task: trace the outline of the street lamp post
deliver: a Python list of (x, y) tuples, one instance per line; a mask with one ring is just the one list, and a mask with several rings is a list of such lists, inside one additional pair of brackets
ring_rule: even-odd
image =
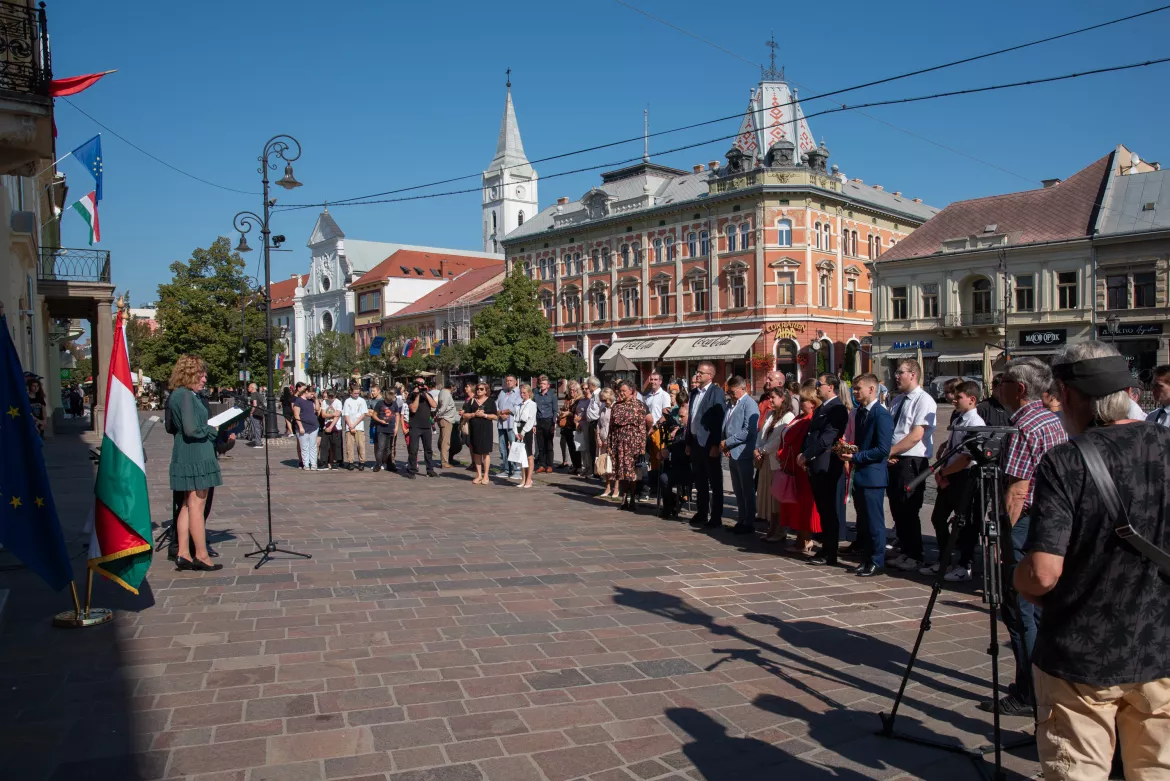
[(270, 226), (271, 206), (275, 204), (275, 199), (270, 199), (268, 171), (277, 169), (279, 159), (285, 161), (285, 175), (274, 184), (290, 190), (302, 185), (294, 176), (292, 163), (301, 156), (301, 146), (296, 139), (288, 135), (278, 135), (268, 141), (258, 159), (261, 163), (259, 171), (262, 175), (263, 217), (247, 210), (236, 214), (233, 223), (240, 236), (237, 252), (247, 252), (251, 250), (246, 240), (246, 234), (254, 227), (259, 226), (262, 239), (264, 274), (263, 296), (265, 313), (265, 328), (267, 379), (265, 426), (264, 438), (275, 438), (279, 436), (276, 421), (273, 344), (270, 302), (271, 274), (270, 251), (273, 247)]
[(1111, 344), (1115, 346), (1116, 340), (1116, 336), (1118, 332), (1120, 324), (1120, 318), (1115, 314), (1106, 317), (1106, 323), (1111, 339)]

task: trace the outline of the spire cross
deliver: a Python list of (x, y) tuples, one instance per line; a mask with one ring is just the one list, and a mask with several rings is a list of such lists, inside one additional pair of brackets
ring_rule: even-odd
[(784, 80), (783, 68), (778, 72), (775, 65), (776, 55), (779, 45), (775, 40), (773, 32), (770, 40), (764, 44), (770, 49), (770, 68), (763, 74), (765, 78), (773, 80), (777, 79)]
[(510, 77), (511, 70), (509, 66), (506, 71), (507, 80), (506, 81), (506, 86), (509, 90), (511, 86)]

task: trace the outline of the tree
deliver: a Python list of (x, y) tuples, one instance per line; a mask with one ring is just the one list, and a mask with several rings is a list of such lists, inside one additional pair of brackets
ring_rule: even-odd
[(256, 294), (246, 289), (243, 258), (231, 251), (228, 239), (220, 236), (208, 249), (195, 249), (188, 261), (177, 261), (171, 264), (172, 282), (159, 285), (157, 307), (159, 330), (147, 339), (139, 340), (142, 368), (152, 377), (167, 378), (175, 362), (182, 354), (191, 353), (199, 355), (208, 365), (208, 382), (212, 385), (235, 384), (240, 365), (240, 348), (246, 346), (247, 367), (260, 382), (266, 382), (266, 350), (264, 346), (265, 314), (263, 306), (257, 306)]
[(543, 373), (560, 379), (581, 376), (584, 372), (584, 363), (581, 359), (559, 352), (548, 323), (537, 301), (537, 283), (525, 275), (519, 265), (505, 278), (501, 289), (495, 296), (493, 303), (477, 313), (473, 319), (476, 336), (467, 347), (470, 367), (480, 374), (495, 376), (510, 374), (531, 376)]
[(87, 357), (76, 358), (71, 381), (80, 383), (85, 381), (92, 376), (92, 359)]
[(328, 379), (341, 378), (347, 383), (359, 363), (354, 335), (333, 331), (324, 331), (313, 336), (308, 342), (307, 359), (307, 370), (310, 375), (323, 377)]
[[(138, 318), (126, 318), (124, 326), (124, 330), (127, 342), (131, 370), (143, 371), (143, 349), (153, 336), (148, 322)], [(153, 376), (146, 372), (149, 376)]]

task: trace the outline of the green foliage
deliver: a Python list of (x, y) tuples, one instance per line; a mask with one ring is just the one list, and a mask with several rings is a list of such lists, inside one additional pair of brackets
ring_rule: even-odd
[(75, 359), (75, 364), (71, 381), (80, 383), (85, 381), (92, 376), (92, 359), (87, 357)]
[(567, 380), (580, 379), (588, 373), (585, 361), (577, 355), (565, 352), (556, 352), (551, 358), (546, 369), (542, 373), (546, 374), (554, 381), (562, 379)]
[(572, 357), (558, 352), (556, 343), (537, 300), (538, 285), (517, 266), (505, 280), (493, 303), (476, 314), (473, 320), (476, 336), (468, 346), (466, 367), (482, 375), (499, 376), (509, 374), (532, 376), (544, 373), (561, 378), (584, 374), (584, 361), (571, 362)]
[(150, 326), (145, 320), (134, 318), (128, 318), (125, 322), (125, 332), (129, 354), (130, 368), (136, 371), (141, 369), (143, 356), (143, 345), (152, 338)]
[(165, 381), (178, 357), (186, 353), (198, 354), (208, 365), (208, 384), (213, 385), (235, 385), (238, 376), (242, 336), (247, 336), (247, 366), (260, 383), (266, 382), (266, 352), (264, 344), (265, 315), (262, 307), (256, 306), (254, 295), (246, 290), (243, 258), (231, 251), (228, 239), (219, 236), (209, 249), (197, 248), (189, 260), (171, 263), (172, 281), (159, 285), (157, 306), (159, 329), (154, 335), (137, 334), (135, 342), (140, 353), (141, 369), (151, 376)]
[(308, 341), (307, 360), (308, 373), (313, 376), (320, 376), (332, 380), (343, 380), (347, 385), (359, 362), (354, 335), (333, 331), (325, 331), (315, 335)]

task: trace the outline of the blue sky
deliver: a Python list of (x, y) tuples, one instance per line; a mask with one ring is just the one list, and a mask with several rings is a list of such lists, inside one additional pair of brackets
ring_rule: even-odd
[[(526, 151), (532, 159), (640, 134), (646, 106), (653, 131), (742, 112), (759, 68), (638, 14), (612, 0), (415, 3), (351, 0), (345, 3), (252, 1), (240, 3), (49, 2), (54, 74), (60, 77), (115, 68), (119, 71), (71, 100), (117, 132), (179, 168), (228, 187), (258, 192), (257, 157), (269, 136), (294, 134), (305, 147), (295, 172), (305, 187), (275, 194), (284, 203), (319, 203), (480, 172), (493, 156), (504, 99), (504, 69), (512, 67), (513, 94)], [(1149, 160), (1170, 160), (1165, 134), (1170, 108), (1162, 97), (1170, 64), (1051, 85), (868, 110), (878, 121), (849, 112), (809, 120), (845, 173), (942, 207), (950, 201), (1036, 187), (1041, 178), (1066, 177), (1123, 142)], [(828, 7), (789, 5), (738, 8), (694, 0), (630, 0), (635, 5), (759, 64), (767, 59), (765, 42), (774, 29), (787, 74), (804, 96), (999, 48), (1151, 8), (1157, 3), (990, 0), (981, 4), (905, 1), (890, 5), (843, 1)], [(174, 173), (104, 132), (105, 196), (101, 203), (102, 247), (112, 251), (114, 280), (138, 304), (153, 300), (171, 262), (231, 231), (236, 211), (259, 208), (260, 197), (222, 191)], [(1047, 76), (1166, 56), (1170, 51), (1170, 10), (1093, 33), (841, 96), (848, 104)], [(352, 238), (480, 249), (480, 197), (474, 193), (405, 203), (330, 208)], [(273, 280), (308, 269), (307, 240), (319, 208), (279, 214), (272, 223), (294, 252), (273, 254)], [(654, 160), (683, 168), (723, 156), (727, 140), (664, 157), (654, 151), (735, 133), (737, 121), (651, 139)], [(57, 101), (58, 155), (86, 140), (101, 129), (62, 101)], [(535, 166), (542, 175), (639, 156), (641, 142)], [(541, 181), (541, 207), (561, 196), (578, 197), (599, 180), (597, 171)], [(71, 159), (62, 163), (73, 201), (90, 190), (93, 180)], [(69, 246), (86, 246), (82, 222), (68, 210), (62, 239)], [(808, 101), (806, 115), (827, 106), (827, 101)], [(477, 186), (472, 179), (432, 191)]]

